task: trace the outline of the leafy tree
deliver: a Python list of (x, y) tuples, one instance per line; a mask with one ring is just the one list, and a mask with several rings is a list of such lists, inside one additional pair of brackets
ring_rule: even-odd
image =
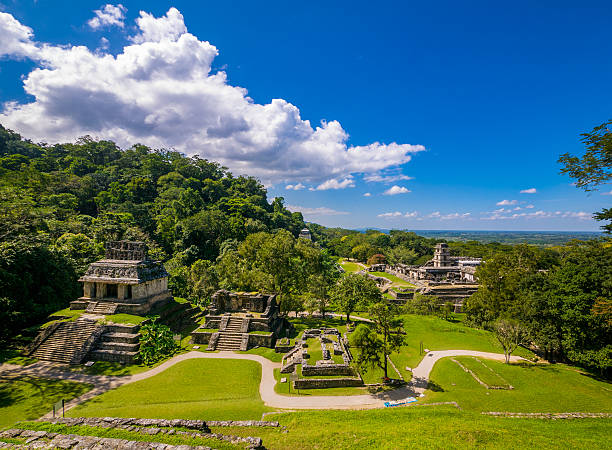
[(366, 262), (373, 254), (377, 253), (377, 249), (369, 244), (365, 243), (354, 247), (351, 251), (351, 257), (359, 261)]
[(373, 323), (371, 328), (363, 324), (358, 326), (355, 332), (354, 343), (360, 349), (360, 353), (357, 359), (357, 364), (364, 373), (371, 367), (380, 367), (384, 372), (385, 379), (388, 379), (388, 358), (390, 354), (399, 350), (404, 342), (404, 336), (403, 323), (401, 319), (398, 315), (398, 309), (392, 304), (380, 301), (376, 303), (369, 308), (369, 313)]
[(446, 302), (445, 302), (442, 308), (443, 317), (445, 320), (449, 320), (452, 315), (454, 311), (454, 306), (453, 302), (449, 301), (448, 301)]
[(143, 364), (150, 365), (167, 357), (172, 355), (176, 351), (178, 346), (174, 339), (173, 333), (169, 327), (158, 322), (159, 316), (151, 316), (150, 322), (140, 327), (140, 348), (136, 359)]
[[(612, 125), (612, 120), (610, 120), (596, 127), (590, 132), (582, 134), (582, 141), (586, 147), (585, 153), (580, 157), (574, 156), (567, 153), (561, 155), (558, 161), (564, 165), (560, 172), (567, 174), (576, 180), (576, 186), (587, 191), (595, 190), (599, 186), (603, 184), (609, 184), (612, 179), (612, 131), (610, 128)], [(594, 214), (594, 217), (600, 221), (609, 221), (611, 222), (602, 226), (606, 233), (612, 233), (612, 208), (606, 208), (601, 211)]]
[(347, 322), (350, 322), (350, 314), (358, 308), (364, 308), (381, 301), (382, 295), (374, 281), (362, 275), (356, 274), (349, 274), (340, 278), (338, 282), (332, 289), (330, 293), (332, 304), (347, 316)]
[(219, 283), (218, 276), (214, 267), (213, 263), (207, 260), (197, 260), (191, 265), (188, 276), (189, 292), (189, 299), (194, 303), (201, 305), (207, 305), (209, 302), (212, 296), (219, 288)]
[(511, 355), (518, 346), (525, 341), (528, 335), (526, 328), (522, 325), (519, 322), (507, 319), (500, 319), (495, 322), (494, 327), (495, 334), (498, 341), (502, 347), (504, 352), (506, 364), (509, 364)]

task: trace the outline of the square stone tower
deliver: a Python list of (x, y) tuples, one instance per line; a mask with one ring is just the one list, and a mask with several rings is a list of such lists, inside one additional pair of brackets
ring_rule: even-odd
[(84, 295), (76, 301), (71, 302), (71, 309), (85, 309), (89, 312), (105, 314), (124, 313), (141, 315), (149, 313), (153, 306), (172, 299), (171, 293), (168, 289), (168, 274), (161, 262), (149, 260), (146, 246), (143, 242), (120, 241), (112, 241), (105, 244), (105, 258), (91, 264), (79, 281), (83, 283)]

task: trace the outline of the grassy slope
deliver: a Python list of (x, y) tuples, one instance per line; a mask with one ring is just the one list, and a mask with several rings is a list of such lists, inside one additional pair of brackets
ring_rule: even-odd
[(372, 272), (369, 274), (376, 276), (385, 278), (391, 281), (392, 285), (390, 286), (403, 287), (414, 287), (414, 285), (392, 274), (391, 274), (384, 272)]
[(266, 408), (260, 398), (258, 390), (261, 374), (261, 365), (252, 361), (228, 360), (189, 360), (177, 364), (156, 376), (115, 389), (95, 398), (70, 411), (69, 415), (73, 417), (84, 416), (102, 416), (160, 418), (191, 418), (223, 420), (242, 419), (259, 419), (263, 412), (271, 410)]
[(539, 365), (528, 363), (507, 365), (501, 362), (489, 360), (483, 360), (487, 365), (514, 387), (514, 390), (488, 390), (476, 382), (470, 375), (448, 358), (438, 362), (431, 373), (430, 386), (431, 390), (427, 392), (425, 402), (457, 401), (462, 409), (476, 412), (487, 411), (536, 412), (612, 412), (612, 387), (610, 383), (598, 381), (574, 368), (560, 364), (550, 365)]
[[(502, 353), (502, 349), (496, 340), (493, 333), (487, 331), (464, 326), (460, 320), (450, 322), (434, 316), (424, 316), (408, 314), (402, 316), (406, 333), (406, 343), (399, 354), (394, 354), (390, 357), (406, 379), (410, 379), (410, 373), (405, 371), (405, 366), (415, 368), (424, 356), (419, 354), (421, 340), (425, 349), (434, 350), (443, 350), (460, 349)], [(528, 357), (532, 356), (531, 352), (520, 348), (513, 354)]]
[(7, 426), (21, 420), (31, 420), (36, 419), (50, 411), (54, 403), (61, 399), (69, 400), (90, 390), (92, 386), (80, 383), (60, 381), (28, 377), (18, 380), (0, 380), (0, 427)]
[(363, 270), (363, 268), (361, 265), (351, 262), (347, 261), (343, 261), (339, 263), (345, 271), (347, 273), (352, 273), (357, 272)]
[[(308, 411), (282, 414), (271, 416), (289, 429), (289, 433), (283, 433), (281, 429), (258, 429), (256, 434), (262, 438), (267, 449), (324, 448), (342, 449), (369, 448), (386, 449), (407, 448), (453, 448), (480, 447), (508, 449), (543, 448), (551, 449), (566, 448), (609, 448), (610, 419), (589, 419), (569, 421), (560, 421), (525, 419), (506, 419), (483, 416), (447, 407), (412, 407), (354, 411)], [(237, 435), (246, 435), (254, 431), (235, 428), (215, 428), (211, 431)]]

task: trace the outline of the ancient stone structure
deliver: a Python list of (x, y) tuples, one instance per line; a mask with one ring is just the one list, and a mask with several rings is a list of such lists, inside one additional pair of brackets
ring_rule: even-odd
[(245, 351), (253, 347), (261, 346), (273, 348), (277, 338), (285, 334), (292, 325), (284, 318), (280, 317), (275, 294), (247, 293), (241, 293), (219, 290), (212, 297), (204, 327), (196, 330), (192, 334), (192, 342), (199, 344), (208, 344), (207, 350), (226, 350), (230, 351), (241, 350)]
[(300, 231), (298, 238), (302, 238), (310, 240), (312, 240), (312, 237), (310, 232), (308, 228), (305, 228)]
[(413, 280), (424, 280), (438, 282), (475, 282), (474, 272), (476, 267), (481, 263), (481, 258), (457, 257), (450, 256), (450, 251), (447, 243), (438, 243), (435, 248), (433, 260), (428, 261), (424, 266), (410, 266), (399, 264), (393, 267), (394, 270), (407, 276)]
[(78, 280), (83, 283), (84, 296), (75, 301), (71, 302), (71, 309), (85, 309), (87, 313), (100, 314), (128, 313), (140, 315), (147, 314), (153, 307), (171, 300), (172, 296), (167, 287), (168, 275), (164, 267), (160, 262), (149, 260), (146, 246), (143, 242), (115, 241), (106, 243), (106, 253), (104, 259), (91, 264), (84, 275)]
[[(294, 381), (293, 387), (298, 389), (324, 388), (358, 386), (363, 386), (363, 381), (351, 365), (352, 357), (346, 341), (335, 328), (322, 328), (318, 329), (308, 329), (303, 332), (301, 338), (289, 352), (282, 359), (281, 373), (295, 373), (299, 364), (301, 368), (301, 377)], [(312, 362), (311, 355), (321, 349), (322, 359)], [(316, 341), (315, 348), (309, 348), (307, 342)]]

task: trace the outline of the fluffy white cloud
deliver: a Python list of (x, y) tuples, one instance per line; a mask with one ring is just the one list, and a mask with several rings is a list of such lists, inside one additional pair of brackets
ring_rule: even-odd
[(87, 23), (93, 30), (108, 26), (117, 26), (123, 29), (124, 25), (125, 13), (128, 10), (121, 4), (114, 5), (110, 4), (106, 4), (99, 10), (94, 10), (95, 17), (89, 20)]
[(331, 179), (324, 182), (319, 185), (315, 188), (310, 188), (310, 190), (328, 190), (332, 189), (335, 190), (355, 187), (354, 180), (350, 177), (348, 177), (339, 182), (337, 179)]
[(372, 194), (368, 192), (367, 192), (362, 195), (365, 197), (371, 197)]
[(468, 212), (464, 213), (460, 213), (456, 212), (447, 214), (442, 214), (438, 211), (434, 211), (426, 217), (430, 218), (444, 220), (454, 220), (467, 219), (471, 219), (471, 213)]
[(378, 182), (389, 183), (397, 181), (407, 180), (411, 180), (414, 178), (402, 174), (392, 175), (370, 174), (365, 176), (364, 175), (364, 180), (368, 182)]
[(404, 214), (398, 211), (394, 212), (391, 212), (379, 214), (378, 213), (377, 217), (389, 219), (392, 218), (414, 218), (418, 217), (419, 213), (416, 211), (411, 212), (407, 212)]
[(608, 191), (610, 192), (605, 192), (601, 194), (603, 195), (612, 195), (612, 190)]
[(537, 192), (536, 188), (528, 188), (530, 189), (525, 189), (520, 191), (521, 194), (533, 194), (537, 193)]
[(0, 123), (34, 140), (52, 143), (70, 141), (84, 135), (115, 140), (122, 148), (138, 142), (155, 147), (171, 147), (186, 153), (218, 161), (236, 173), (258, 176), (264, 183), (297, 182), (321, 183), (316, 189), (353, 187), (350, 174), (371, 174), (398, 167), (410, 161), (412, 154), (425, 149), (420, 145), (374, 143), (362, 146), (349, 146), (347, 133), (337, 121), (323, 121), (318, 127), (301, 118), (299, 109), (281, 98), (266, 104), (258, 104), (248, 97), (246, 89), (228, 84), (225, 71), (211, 72), (211, 66), (218, 53), (217, 48), (189, 33), (178, 10), (172, 7), (165, 16), (157, 18), (143, 11), (136, 22), (137, 32), (119, 54), (112, 55), (99, 48), (96, 53), (83, 46), (63, 46), (32, 42), (32, 31), (7, 14), (0, 14), (0, 53), (14, 57), (28, 57), (39, 65), (24, 78), (24, 90), (35, 99), (29, 103), (7, 102), (0, 114)]
[(294, 190), (296, 191), (305, 189), (306, 186), (301, 183), (299, 183), (294, 185), (290, 184), (286, 185), (285, 189), (290, 190)]
[(527, 209), (532, 209), (536, 207), (532, 204), (530, 204), (524, 207)]
[(509, 210), (505, 210), (496, 210), (492, 212), (487, 216), (480, 219), (485, 220), (506, 220), (527, 219), (566, 218), (564, 219), (571, 218), (583, 220), (592, 220), (592, 214), (586, 212), (562, 211), (555, 211), (553, 212), (540, 210), (528, 213), (527, 212), (513, 213)]
[(300, 212), (304, 215), (313, 216), (321, 216), (348, 215), (349, 212), (342, 211), (338, 211), (330, 208), (324, 207), (311, 208), (309, 207), (304, 207), (296, 205), (286, 205), (286, 208), (294, 212)]
[(19, 58), (24, 57), (29, 57), (37, 52), (37, 48), (31, 40), (33, 33), (32, 29), (23, 25), (11, 15), (7, 13), (0, 12), (0, 56), (8, 55)]
[(504, 200), (497, 202), (496, 205), (500, 206), (504, 206), (515, 205), (519, 202), (516, 200), (508, 200), (504, 199)]
[(394, 185), (383, 193), (383, 195), (395, 195), (408, 193), (412, 192), (409, 189), (395, 185)]

